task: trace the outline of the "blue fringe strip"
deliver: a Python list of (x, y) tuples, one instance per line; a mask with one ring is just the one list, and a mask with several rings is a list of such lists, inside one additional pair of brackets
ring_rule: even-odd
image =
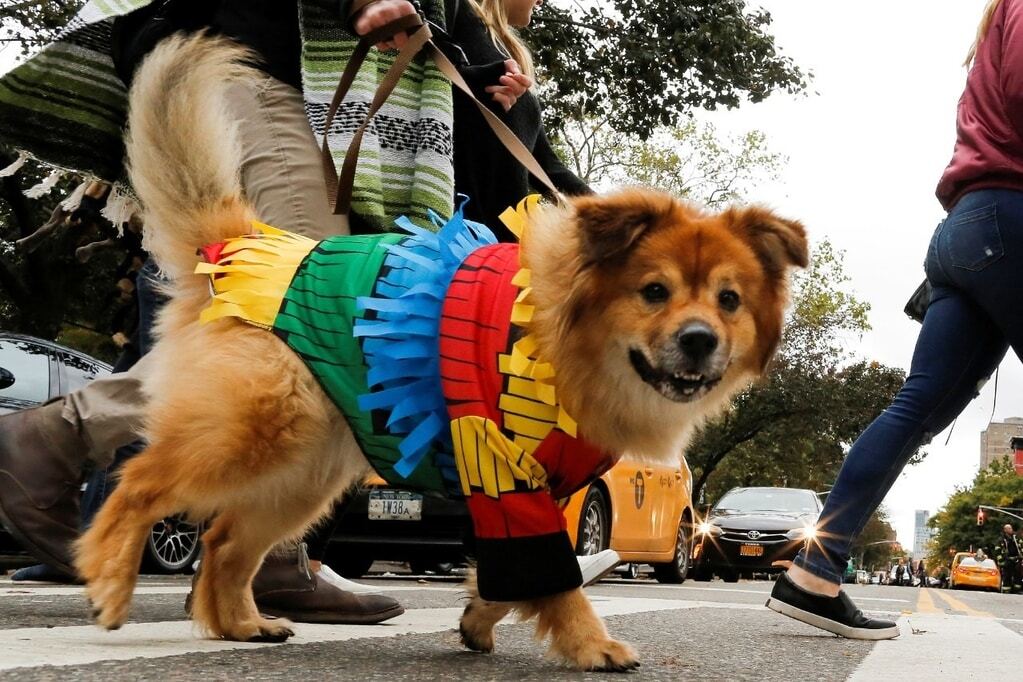
[(469, 254), (483, 246), (497, 243), (496, 237), (485, 225), (464, 219), (463, 210), (467, 198), (463, 197), (454, 215), (446, 224), (432, 211), (429, 216), (438, 229), (436, 233), (419, 227), (403, 216), (395, 224), (411, 236), (390, 246), (376, 288), (376, 296), (357, 298), (357, 310), (375, 312), (374, 319), (356, 319), (353, 334), (363, 339), (363, 351), (368, 367), (368, 384), (373, 390), (357, 398), (361, 410), (385, 410), (388, 414), (387, 429), (402, 439), (399, 445), (400, 459), (392, 468), (406, 479), (433, 453), (432, 463), (438, 466), (445, 480), (456, 490), (458, 483), (448, 418), (439, 371), (439, 328), (444, 296), (457, 269)]

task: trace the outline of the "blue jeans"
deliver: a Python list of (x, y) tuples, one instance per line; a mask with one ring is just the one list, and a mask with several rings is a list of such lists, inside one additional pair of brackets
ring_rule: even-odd
[(917, 449), (947, 427), (978, 393), (981, 386), (996, 369), (1010, 345), (1019, 357), (1023, 348), (1023, 289), (1019, 279), (1023, 270), (1023, 192), (1008, 190), (979, 190), (963, 196), (933, 234), (925, 262), (926, 276), (932, 286), (932, 295), (915, 348), (908, 377), (890, 407), (880, 414), (852, 445), (825, 504), (818, 527), (818, 539), (797, 555), (795, 563), (813, 574), (839, 584), (852, 544)]

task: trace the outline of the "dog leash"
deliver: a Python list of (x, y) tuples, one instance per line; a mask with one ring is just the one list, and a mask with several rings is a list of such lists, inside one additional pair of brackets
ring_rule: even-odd
[[(343, 72), (327, 113), (322, 148), (323, 173), (327, 183), (328, 197), (337, 215), (346, 215), (350, 213), (355, 171), (364, 133), (373, 118), (396, 87), (402, 74), (417, 54), (424, 49), (445, 76), (473, 101), (494, 133), (513, 157), (547, 188), (558, 203), (564, 203), (565, 199), (532, 154), (512, 131), (484, 104), (478, 100), (455, 66), (432, 41), (433, 33), (418, 14), (410, 14), (397, 19), (362, 37)], [(373, 46), (403, 31), (410, 37), (379, 84), (366, 116), (355, 133), (347, 151), (339, 175), (329, 148), (328, 137), (334, 119), (358, 72)], [(376, 0), (356, 0), (352, 5), (351, 17)]]

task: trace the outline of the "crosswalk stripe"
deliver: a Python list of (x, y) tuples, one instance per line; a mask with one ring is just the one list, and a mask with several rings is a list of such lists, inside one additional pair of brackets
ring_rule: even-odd
[[(106, 632), (92, 625), (0, 630), (0, 670), (93, 664), (101, 661), (160, 658), (185, 654), (204, 654), (370, 638), (387, 638), (410, 634), (429, 634), (455, 630), (462, 607), (411, 609), (399, 617), (375, 626), (296, 624), (296, 635), (286, 645), (228, 642), (201, 638), (190, 621), (131, 623), (117, 632)], [(920, 670), (939, 669), (951, 678), (983, 670), (993, 679), (1014, 677), (1018, 672), (1003, 652), (1018, 650), (1023, 638), (998, 622), (1008, 619), (979, 618), (974, 615), (945, 615), (935, 607), (928, 589), (919, 592), (916, 613), (898, 618), (902, 635), (897, 639), (877, 643), (855, 672), (852, 681), (871, 682), (883, 676), (913, 680)], [(663, 598), (623, 597), (590, 594), (596, 612), (603, 617), (674, 610), (701, 609), (764, 611), (763, 605)], [(175, 594), (188, 590), (182, 586), (141, 586), (140, 594)], [(402, 590), (458, 591), (458, 587), (400, 586)], [(44, 590), (69, 590), (66, 594), (81, 593), (81, 588), (72, 587), (31, 589), (32, 595)], [(953, 599), (953, 608), (978, 614), (985, 613), (974, 610)]]
[(973, 679), (982, 672), (984, 679), (1019, 679), (1019, 657), (1015, 654), (1023, 643), (1022, 637), (994, 620), (976, 617), (928, 614), (916, 614), (899, 618), (900, 635), (897, 639), (878, 642), (849, 678), (849, 682), (875, 682), (880, 679), (911, 680), (921, 679), (923, 671), (940, 671), (940, 679)]
[[(701, 587), (695, 586), (662, 584), (650, 585), (642, 584), (643, 589), (672, 590), (684, 590), (718, 592), (737, 593), (754, 594), (762, 596), (766, 599), (770, 594), (770, 589), (760, 590), (756, 590), (732, 588)], [(897, 603), (909, 603), (911, 600), (888, 598), (864, 597), (857, 595), (854, 601), (871, 601)], [(613, 584), (628, 584), (623, 582)]]
[[(63, 666), (90, 664), (102, 661), (163, 657), (195, 653), (201, 654), (279, 646), (298, 645), (354, 639), (395, 637), (400, 635), (436, 633), (456, 629), (462, 607), (409, 609), (401, 616), (376, 626), (296, 624), (296, 635), (284, 645), (219, 641), (200, 638), (191, 621), (174, 621), (150, 623), (129, 623), (118, 631), (106, 632), (93, 625), (0, 630), (0, 651), (6, 652), (0, 659), (0, 670), (50, 665)], [(662, 599), (590, 596), (596, 612), (603, 617), (658, 611), (703, 608), (735, 610), (764, 610), (760, 605)]]
[[(57, 587), (45, 585), (25, 585), (17, 582), (18, 587), (9, 587), (5, 585), (0, 585), (0, 597), (65, 596), (84, 595), (84, 588), (80, 586), (65, 586)], [(364, 584), (379, 592), (408, 592), (413, 591), (436, 592), (460, 592), (465, 591), (460, 587), (451, 587), (428, 585), (397, 585), (393, 586), (373, 584)], [(137, 595), (166, 595), (179, 594), (184, 595), (190, 592), (190, 586), (184, 585), (147, 585), (136, 587), (133, 593)]]

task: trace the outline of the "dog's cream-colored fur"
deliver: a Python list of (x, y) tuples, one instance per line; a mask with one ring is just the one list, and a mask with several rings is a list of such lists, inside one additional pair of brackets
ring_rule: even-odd
[[(225, 101), (225, 88), (257, 77), (243, 64), (247, 53), (221, 38), (195, 37), (166, 40), (144, 61), (131, 94), (129, 153), (132, 181), (145, 207), (146, 247), (170, 278), (170, 300), (158, 319), (158, 342), (147, 361), (147, 450), (126, 464), (119, 485), (77, 547), (77, 564), (100, 626), (113, 629), (126, 621), (146, 532), (157, 519), (178, 512), (214, 520), (204, 536), (205, 554), (193, 597), (193, 617), (209, 636), (244, 641), (282, 641), (293, 633), (290, 622), (261, 618), (251, 595), (251, 581), (266, 552), (280, 541), (301, 536), (347, 488), (367, 474), (368, 466), (344, 420), (299, 358), (271, 333), (232, 319), (201, 325), (198, 315), (209, 302), (208, 281), (192, 273), (199, 247), (250, 232), (254, 213), (242, 195), (239, 177), (240, 154), (233, 120)], [(522, 262), (531, 269), (535, 315), (530, 326), (543, 356), (557, 367), (557, 393), (588, 439), (609, 451), (663, 461), (678, 460), (687, 433), (764, 370), (779, 339), (788, 268), (807, 262), (803, 227), (756, 208), (710, 215), (651, 190), (629, 190), (605, 197), (589, 197), (540, 212), (522, 245)], [(511, 610), (537, 621), (538, 638), (550, 637), (552, 651), (578, 669), (626, 670), (637, 664), (631, 647), (613, 640), (579, 589), (523, 603), (489, 604), (473, 592), (460, 626), (464, 643), (474, 650), (492, 650), (494, 625)], [(669, 376), (678, 356), (678, 329), (698, 319), (721, 338), (707, 364), (721, 379), (687, 401), (669, 397), (640, 378), (628, 355), (638, 353)], [(638, 294), (650, 282), (667, 285), (673, 295), (667, 303), (652, 303)], [(740, 292), (744, 304), (737, 311), (723, 310), (719, 300), (724, 287)]]

